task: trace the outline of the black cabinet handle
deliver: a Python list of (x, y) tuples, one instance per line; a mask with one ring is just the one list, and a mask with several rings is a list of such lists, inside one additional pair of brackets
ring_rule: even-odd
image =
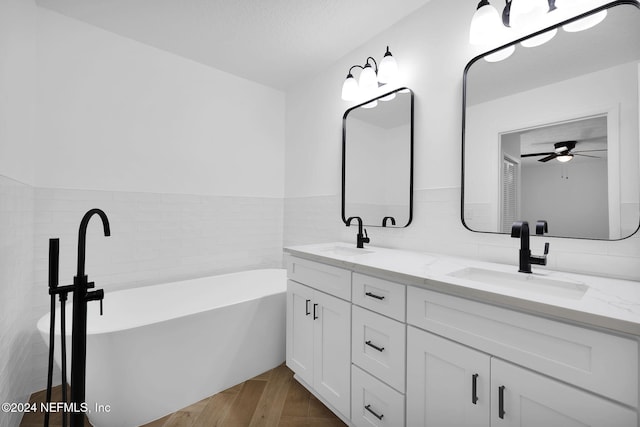
[(318, 317), (316, 313), (316, 310), (318, 305), (319, 304), (315, 303), (313, 305), (313, 320), (319, 319), (318, 318)]
[(365, 344), (371, 347), (380, 352), (384, 351), (384, 347), (379, 347), (373, 344), (372, 344), (371, 340), (367, 341), (366, 340)]
[(306, 306), (305, 311), (305, 315), (307, 315), (307, 317), (310, 313), (311, 315), (309, 308), (309, 304), (311, 300), (310, 299), (306, 299), (306, 303), (305, 301)]
[(477, 392), (477, 379), (479, 375), (477, 374), (473, 374), (472, 377), (472, 402), (473, 404), (477, 404), (478, 399)]
[(368, 411), (376, 417), (377, 419), (382, 420), (382, 419), (384, 416), (384, 414), (380, 414), (380, 415), (375, 412), (375, 411), (371, 409), (371, 405), (366, 405), (365, 408)]
[(376, 299), (381, 300), (385, 299), (385, 296), (381, 296), (374, 294), (370, 292), (366, 292), (365, 295)]
[(500, 386), (499, 389), (499, 406), (498, 410), (499, 414), (498, 414), (500, 419), (504, 419), (505, 412), (504, 409), (504, 394), (505, 386)]

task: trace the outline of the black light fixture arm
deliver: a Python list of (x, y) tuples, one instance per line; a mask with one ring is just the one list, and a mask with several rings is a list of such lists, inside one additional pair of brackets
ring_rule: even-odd
[(374, 65), (374, 69), (377, 75), (378, 71), (378, 67), (377, 63), (374, 58), (370, 56), (370, 57), (367, 58), (365, 63), (365, 67), (367, 66), (371, 66), (371, 64), (369, 64), (369, 60), (372, 60)]
[[(511, 10), (512, 0), (505, 0), (505, 7), (502, 13), (502, 22), (505, 27), (510, 27), (510, 14)], [(551, 12), (557, 9), (555, 4), (557, 0), (547, 0), (548, 4), (548, 12)], [(479, 8), (490, 3), (486, 0), (481, 0), (478, 5), (478, 9)]]
[(512, 0), (505, 0), (506, 4), (504, 10), (503, 8), (502, 19), (503, 25), (506, 27), (510, 27), (510, 12)]

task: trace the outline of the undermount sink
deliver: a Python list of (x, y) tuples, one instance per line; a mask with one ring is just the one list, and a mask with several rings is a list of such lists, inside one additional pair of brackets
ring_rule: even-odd
[(372, 253), (374, 251), (354, 247), (338, 246), (334, 246), (334, 247), (323, 249), (322, 252), (328, 255), (341, 256), (353, 256), (362, 255)]
[(481, 283), (489, 285), (506, 287), (556, 297), (572, 299), (581, 299), (588, 289), (588, 286), (582, 283), (570, 281), (553, 279), (535, 274), (517, 273), (512, 273), (486, 269), (472, 267), (468, 267), (448, 274), (450, 276)]

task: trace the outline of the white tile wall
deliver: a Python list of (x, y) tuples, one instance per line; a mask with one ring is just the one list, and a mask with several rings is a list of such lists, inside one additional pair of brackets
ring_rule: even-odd
[[(87, 231), (86, 272), (97, 288), (108, 290), (148, 285), (248, 269), (278, 267), (282, 266), (283, 204), (281, 198), (237, 197), (223, 197), (191, 195), (68, 190), (37, 188), (35, 192), (35, 234), (33, 308), (33, 324), (50, 309), (47, 291), (48, 253), (48, 239), (54, 237), (60, 238), (60, 284), (70, 283), (76, 273), (78, 229), (82, 217), (89, 209), (100, 208), (108, 215), (112, 235), (105, 238), (99, 217), (92, 218)], [(34, 331), (34, 390), (42, 389), (46, 384), (46, 348)]]
[[(516, 265), (519, 241), (507, 235), (469, 232), (460, 221), (460, 188), (442, 188), (415, 191), (413, 221), (408, 228), (391, 228), (367, 227), (371, 245), (445, 254)], [(532, 253), (542, 253), (545, 241), (551, 242), (547, 268), (633, 280), (640, 280), (640, 236), (636, 234), (630, 238), (618, 241), (599, 241), (540, 237), (532, 236)], [(340, 218), (340, 195), (285, 199), (285, 220), (284, 239), (285, 245), (315, 243), (338, 240), (355, 243), (356, 227), (345, 227)]]
[[(35, 322), (50, 309), (47, 287), (48, 238), (61, 238), (60, 284), (70, 283), (75, 273), (79, 222), (86, 211), (96, 207), (103, 209), (110, 219), (112, 237), (104, 237), (99, 219), (93, 218), (88, 229), (86, 271), (99, 288), (110, 290), (254, 268), (282, 266), (282, 246), (341, 240), (355, 243), (356, 227), (345, 227), (340, 217), (340, 195), (291, 198), (278, 198), (226, 197), (34, 188), (0, 176), (0, 377), (0, 400), (17, 401), (46, 386), (47, 350), (35, 329)], [(408, 228), (367, 227), (373, 245), (448, 254), (505, 263), (516, 263), (518, 241), (507, 236), (468, 232), (459, 221), (460, 188), (418, 190), (414, 194), (414, 220)], [(548, 267), (578, 272), (640, 280), (640, 238), (635, 236), (622, 241), (604, 242), (552, 238)], [(0, 427), (17, 425), (18, 418), (4, 417)], [(541, 251), (544, 239), (532, 238), (533, 252)]]
[[(33, 220), (34, 206), (33, 202), (34, 196), (33, 189), (29, 186), (0, 175), (0, 402), (27, 402), (31, 391), (29, 382), (24, 379), (29, 378), (32, 365), (32, 356), (30, 340), (34, 325), (30, 323), (31, 293), (31, 284), (33, 280), (33, 239), (34, 227)], [(0, 427), (18, 425), (22, 414), (0, 413)]]

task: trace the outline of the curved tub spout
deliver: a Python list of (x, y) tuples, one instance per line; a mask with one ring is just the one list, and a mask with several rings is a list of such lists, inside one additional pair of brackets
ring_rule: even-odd
[(110, 228), (109, 221), (105, 213), (100, 209), (95, 208), (88, 211), (84, 216), (81, 221), (79, 229), (78, 250), (77, 277), (80, 278), (85, 275), (85, 264), (86, 242), (86, 231), (89, 221), (94, 214), (98, 214), (103, 222), (104, 234), (106, 236), (110, 236)]
[[(73, 313), (71, 379), (71, 402), (78, 407), (85, 403), (86, 373), (86, 345), (87, 301), (100, 300), (102, 315), (102, 300), (104, 296), (104, 290), (87, 291), (95, 285), (89, 282), (85, 270), (86, 234), (88, 222), (97, 213), (102, 220), (105, 236), (110, 236), (110, 226), (106, 214), (101, 210), (96, 208), (88, 211), (82, 219), (79, 227), (77, 276), (74, 277), (73, 286)], [(84, 427), (84, 413), (77, 411), (71, 414), (71, 427)]]

